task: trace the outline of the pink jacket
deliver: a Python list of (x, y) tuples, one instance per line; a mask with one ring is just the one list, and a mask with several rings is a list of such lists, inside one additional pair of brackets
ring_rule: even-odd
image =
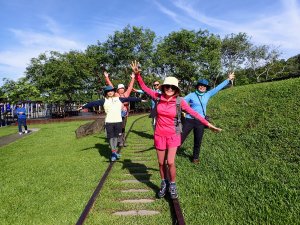
[[(176, 116), (176, 96), (174, 96), (168, 99), (165, 98), (164, 94), (162, 94), (162, 95), (158, 93), (146, 86), (140, 74), (136, 74), (136, 79), (140, 86), (142, 90), (152, 97), (151, 98), (155, 100), (160, 96), (160, 100), (158, 105), (157, 106), (157, 114), (156, 123), (155, 134), (161, 136), (166, 136), (175, 135), (176, 133), (175, 125), (174, 121)], [(184, 99), (182, 99), (181, 104), (181, 106), (182, 110), (188, 113), (195, 118), (205, 125), (208, 125), (208, 121), (206, 120), (190, 107)]]

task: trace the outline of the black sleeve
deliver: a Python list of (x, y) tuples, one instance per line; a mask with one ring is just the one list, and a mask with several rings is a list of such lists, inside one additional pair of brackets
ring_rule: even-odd
[(103, 106), (105, 101), (106, 100), (103, 99), (95, 101), (85, 104), (82, 108), (90, 108), (96, 106)]
[(134, 97), (122, 98), (121, 97), (119, 98), (122, 103), (127, 102), (139, 102), (142, 100), (139, 98)]

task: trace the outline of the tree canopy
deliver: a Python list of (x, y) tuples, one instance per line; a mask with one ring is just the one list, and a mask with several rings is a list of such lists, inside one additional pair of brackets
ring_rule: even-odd
[(105, 84), (103, 72), (107, 70), (113, 82), (126, 83), (130, 80), (131, 69), (129, 65), (131, 61), (136, 60), (140, 62), (145, 81), (150, 84), (155, 80), (161, 80), (168, 76), (174, 76), (179, 79), (181, 88), (184, 94), (191, 91), (195, 82), (201, 78), (209, 79), (214, 86), (223, 80), (229, 72), (236, 71), (236, 85), (247, 84), (257, 82), (261, 82), (294, 76), (300, 76), (300, 59), (299, 55), (286, 60), (280, 59), (281, 53), (277, 47), (266, 45), (255, 45), (246, 33), (229, 34), (222, 38), (206, 30), (188, 30), (184, 29), (172, 32), (164, 37), (156, 37), (156, 33), (148, 29), (129, 25), (120, 31), (116, 31), (103, 42), (89, 45), (84, 52), (73, 50), (63, 53), (55, 51), (45, 52), (31, 59), (25, 72), (26, 76), (16, 81), (5, 79), (4, 84), (0, 89), (0, 95), (13, 101), (29, 99), (40, 99), (46, 102), (87, 101), (98, 98), (101, 90)]

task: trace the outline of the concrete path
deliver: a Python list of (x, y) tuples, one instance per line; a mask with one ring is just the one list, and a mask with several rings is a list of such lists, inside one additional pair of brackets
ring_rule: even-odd
[(34, 132), (38, 131), (40, 129), (38, 128), (32, 128), (27, 131), (29, 131), (26, 135), (24, 132), (21, 136), (19, 133), (13, 134), (6, 136), (0, 137), (0, 147), (4, 146), (11, 143), (15, 141), (31, 134)]

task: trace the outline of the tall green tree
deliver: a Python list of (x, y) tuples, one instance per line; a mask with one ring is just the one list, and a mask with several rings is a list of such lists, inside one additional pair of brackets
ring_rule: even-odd
[(72, 51), (63, 54), (53, 51), (48, 54), (44, 53), (35, 58), (31, 59), (31, 63), (26, 69), (26, 76), (28, 80), (40, 90), (45, 101), (57, 102), (61, 102), (78, 100), (82, 100), (82, 93), (88, 94), (95, 91), (90, 89), (96, 88), (93, 85), (95, 77), (92, 69), (95, 62), (87, 57), (86, 57), (84, 53), (76, 51)]
[(223, 70), (226, 73), (234, 71), (238, 69), (241, 69), (243, 65), (247, 58), (247, 55), (248, 51), (252, 45), (250, 38), (246, 33), (244, 33), (232, 34), (234, 33), (227, 35), (222, 39), (221, 58)]
[(155, 38), (156, 36), (154, 32), (148, 29), (145, 29), (141, 27), (130, 26), (128, 25), (121, 31), (117, 31), (112, 35), (108, 37), (107, 41), (102, 43), (98, 42), (98, 44), (89, 46), (86, 53), (90, 56), (95, 56), (98, 66), (96, 69), (101, 71), (102, 74), (105, 69), (110, 73), (112, 79), (123, 82), (130, 79), (131, 70), (129, 65), (131, 61), (136, 60), (142, 64), (144, 68), (152, 68), (153, 64), (152, 59)]
[(15, 81), (8, 79), (4, 79), (4, 83), (0, 88), (4, 98), (6, 98), (9, 102), (14, 103), (18, 102), (19, 101), (33, 101), (40, 100), (40, 93), (38, 89), (34, 86), (25, 78), (21, 78), (17, 80), (19, 81)]
[(297, 55), (290, 58), (286, 61), (286, 67), (287, 67), (285, 71), (286, 71), (287, 75), (286, 73), (285, 76), (295, 77), (299, 77), (300, 75), (300, 54)]
[(221, 67), (220, 60), (221, 39), (207, 31), (198, 30), (200, 31), (191, 31), (183, 29), (183, 30), (176, 32), (172, 32), (158, 43), (156, 55), (157, 63), (161, 70), (162, 76), (174, 76), (179, 79), (182, 90), (187, 93), (199, 78), (213, 78), (217, 74), (218, 74)]
[[(261, 77), (264, 76), (264, 80), (268, 80), (270, 72), (273, 67), (278, 60), (280, 53), (277, 49), (272, 47), (268, 45), (264, 45), (256, 46), (253, 45), (247, 52), (247, 59), (246, 66), (248, 66), (251, 70), (252, 68), (252, 75), (255, 76), (257, 82), (261, 82)], [(281, 67), (280, 72), (282, 69)], [(279, 65), (278, 63), (277, 66)]]

